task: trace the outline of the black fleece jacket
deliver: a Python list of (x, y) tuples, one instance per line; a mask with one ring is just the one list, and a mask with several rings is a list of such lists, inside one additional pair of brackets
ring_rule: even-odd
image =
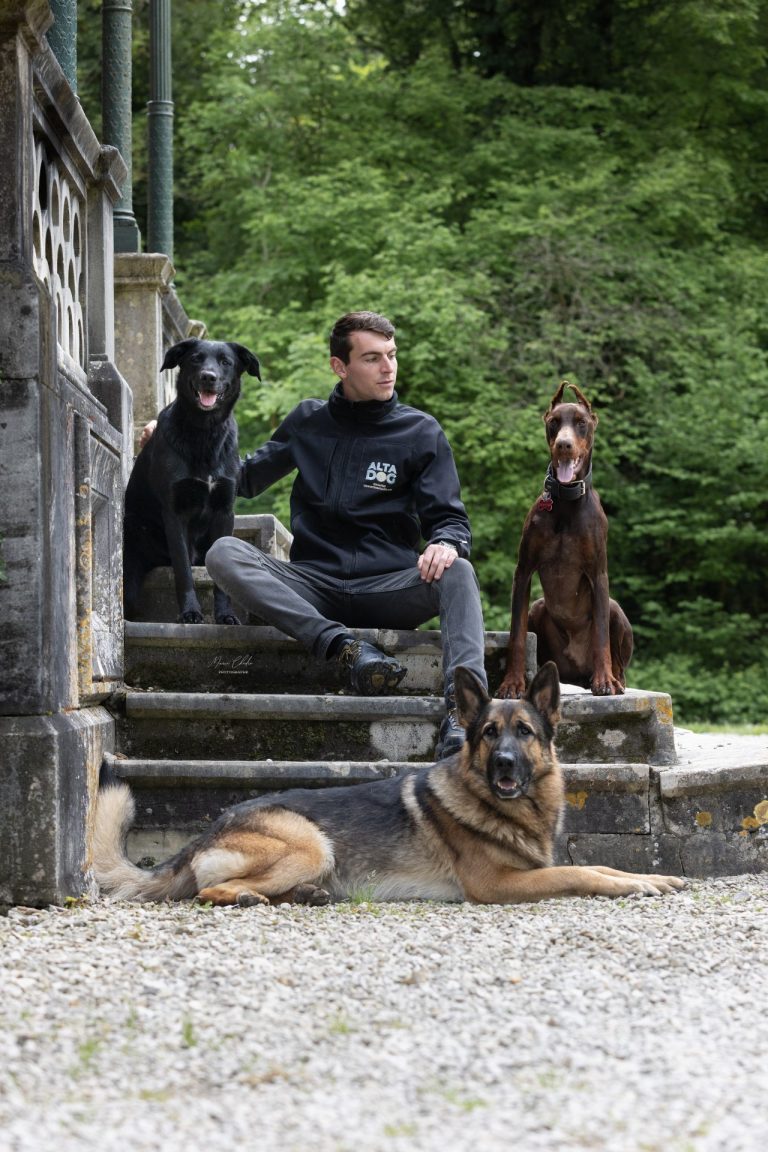
[(432, 416), (399, 402), (395, 393), (390, 401), (347, 402), (339, 384), (326, 402), (314, 399), (302, 401), (282, 422), (271, 439), (242, 463), (239, 490), (241, 496), (253, 497), (296, 468), (298, 472), (291, 495), (292, 562), (308, 562), (336, 578), (349, 579), (382, 574), (416, 565), (421, 541), (452, 543), (463, 557), (470, 555), (471, 533), (452, 452), (440, 425)]

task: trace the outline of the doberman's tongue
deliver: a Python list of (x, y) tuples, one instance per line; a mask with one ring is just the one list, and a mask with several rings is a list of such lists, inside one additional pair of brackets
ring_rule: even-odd
[(218, 394), (214, 392), (199, 392), (199, 399), (202, 406), (206, 408), (211, 408), (215, 406), (218, 398)]
[(560, 461), (557, 465), (557, 478), (560, 483), (567, 484), (573, 482), (575, 474), (575, 465), (573, 461)]

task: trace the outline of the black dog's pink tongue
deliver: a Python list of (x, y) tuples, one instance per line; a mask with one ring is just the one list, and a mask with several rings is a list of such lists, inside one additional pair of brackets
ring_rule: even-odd
[(557, 478), (560, 483), (567, 484), (573, 482), (575, 474), (575, 466), (574, 461), (560, 461), (557, 465)]
[(218, 394), (214, 392), (199, 392), (199, 399), (202, 406), (206, 408), (212, 408), (216, 403), (218, 398)]

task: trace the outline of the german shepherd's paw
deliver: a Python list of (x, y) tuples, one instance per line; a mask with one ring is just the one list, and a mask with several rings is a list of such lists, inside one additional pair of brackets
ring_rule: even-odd
[(327, 905), (331, 899), (330, 893), (320, 887), (310, 883), (304, 883), (296, 886), (292, 891), (291, 896), (294, 903), (315, 906), (320, 906)]
[(237, 906), (243, 908), (253, 907), (270, 903), (269, 899), (262, 894), (245, 891), (238, 893), (237, 900)]
[(642, 879), (648, 882), (657, 889), (662, 894), (670, 894), (683, 888), (687, 885), (684, 878), (673, 876), (666, 876), (654, 874), (642, 876)]
[(229, 906), (250, 907), (258, 905), (267, 905), (271, 902), (268, 897), (257, 891), (235, 881), (224, 883), (201, 889), (196, 896), (199, 902), (210, 903), (216, 906)]
[(646, 896), (657, 896), (671, 894), (684, 886), (685, 882), (681, 878), (655, 875), (629, 875), (625, 877), (611, 876), (613, 890), (611, 894), (615, 896), (623, 896), (635, 894)]

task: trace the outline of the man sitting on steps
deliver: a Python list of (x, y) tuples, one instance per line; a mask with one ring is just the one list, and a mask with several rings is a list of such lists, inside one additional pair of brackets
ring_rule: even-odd
[[(452, 452), (441, 426), (432, 416), (399, 402), (395, 390), (397, 366), (394, 326), (384, 317), (373, 312), (355, 312), (338, 319), (330, 336), (330, 367), (340, 380), (326, 403), (312, 398), (301, 402), (281, 423), (270, 440), (242, 463), (239, 495), (252, 498), (293, 470), (298, 470), (291, 493), (291, 562), (281, 561), (236, 538), (219, 538), (206, 555), (206, 565), (215, 582), (237, 603), (301, 643), (318, 658), (337, 659), (345, 669), (352, 689), (363, 696), (393, 692), (407, 672), (398, 661), (347, 631), (353, 627), (412, 629), (438, 614), (441, 628), (446, 715), (439, 730), (438, 759), (459, 750), (465, 738), (456, 716), (452, 673), (459, 664), (471, 668), (485, 685), (484, 628), (476, 575), (468, 559), (471, 535)], [(419, 556), (420, 539), (428, 542)]]

